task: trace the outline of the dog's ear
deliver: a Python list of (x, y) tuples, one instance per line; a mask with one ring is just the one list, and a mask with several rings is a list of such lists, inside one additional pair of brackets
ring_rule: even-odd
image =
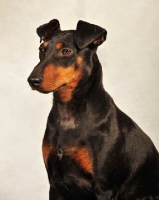
[(53, 32), (57, 30), (60, 30), (60, 25), (58, 20), (56, 19), (51, 20), (49, 23), (45, 24), (44, 24), (37, 28), (37, 33), (40, 38), (40, 43), (41, 41), (41, 40), (45, 40), (51, 37)]
[(80, 20), (77, 25), (76, 32), (76, 41), (77, 45), (81, 50), (89, 45), (94, 45), (92, 46), (96, 47), (103, 43), (106, 39), (107, 31), (104, 29), (96, 25), (85, 22)]

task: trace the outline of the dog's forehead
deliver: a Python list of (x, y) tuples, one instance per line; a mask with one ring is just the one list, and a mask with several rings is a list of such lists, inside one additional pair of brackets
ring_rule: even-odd
[(59, 31), (53, 34), (52, 39), (51, 37), (51, 42), (55, 43), (60, 42), (69, 43), (73, 43), (75, 35), (75, 31), (70, 30), (68, 31)]

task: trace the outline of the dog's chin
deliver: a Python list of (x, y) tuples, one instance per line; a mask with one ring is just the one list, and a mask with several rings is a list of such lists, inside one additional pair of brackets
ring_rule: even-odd
[(47, 90), (40, 88), (35, 88), (31, 87), (32, 90), (35, 90), (43, 94), (47, 94), (53, 92), (55, 92), (64, 87), (68, 85), (66, 84), (64, 84), (52, 90)]
[(42, 88), (37, 88), (31, 87), (31, 89), (35, 91), (35, 90), (43, 94), (47, 94), (51, 92), (55, 92), (54, 91), (50, 91), (41, 89)]
[(52, 92), (54, 91), (48, 91), (40, 90), (36, 90), (39, 92), (43, 94), (47, 94)]

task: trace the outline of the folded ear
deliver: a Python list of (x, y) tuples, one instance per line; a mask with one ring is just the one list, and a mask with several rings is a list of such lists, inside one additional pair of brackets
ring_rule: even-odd
[(91, 44), (92, 45), (96, 47), (103, 43), (106, 39), (107, 31), (104, 29), (96, 25), (85, 22), (80, 20), (77, 25), (76, 32), (76, 40), (77, 46), (81, 49), (82, 49)]
[(53, 32), (57, 30), (60, 30), (60, 25), (58, 20), (56, 19), (54, 19), (49, 22), (50, 23), (44, 24), (42, 25), (37, 28), (37, 33), (40, 38), (40, 43), (41, 41), (41, 40), (45, 40), (51, 37)]

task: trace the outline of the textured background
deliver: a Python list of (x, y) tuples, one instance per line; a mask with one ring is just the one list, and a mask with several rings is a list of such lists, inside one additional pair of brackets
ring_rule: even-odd
[(159, 150), (159, 83), (158, 85), (159, 75), (159, 0), (142, 0), (138, 1), (126, 0), (119, 1), (117, 0), (60, 0), (56, 1), (52, 0), (21, 0), (0, 0), (0, 96), (0, 125), (1, 129), (0, 134), (0, 200), (41, 200), (48, 199), (48, 184), (47, 177), (41, 154), (41, 145), (47, 118), (52, 102), (52, 94), (44, 95), (31, 90), (26, 80), (33, 68), (38, 62), (38, 55), (39, 39), (35, 31), (38, 26), (49, 21), (54, 18), (59, 19), (63, 30), (71, 29), (75, 29), (78, 20), (81, 19), (101, 26), (107, 29), (108, 33), (107, 41), (99, 47), (98, 54), (103, 67), (104, 78), (104, 84), (106, 89), (114, 99), (119, 108), (129, 115), (151, 138)]

